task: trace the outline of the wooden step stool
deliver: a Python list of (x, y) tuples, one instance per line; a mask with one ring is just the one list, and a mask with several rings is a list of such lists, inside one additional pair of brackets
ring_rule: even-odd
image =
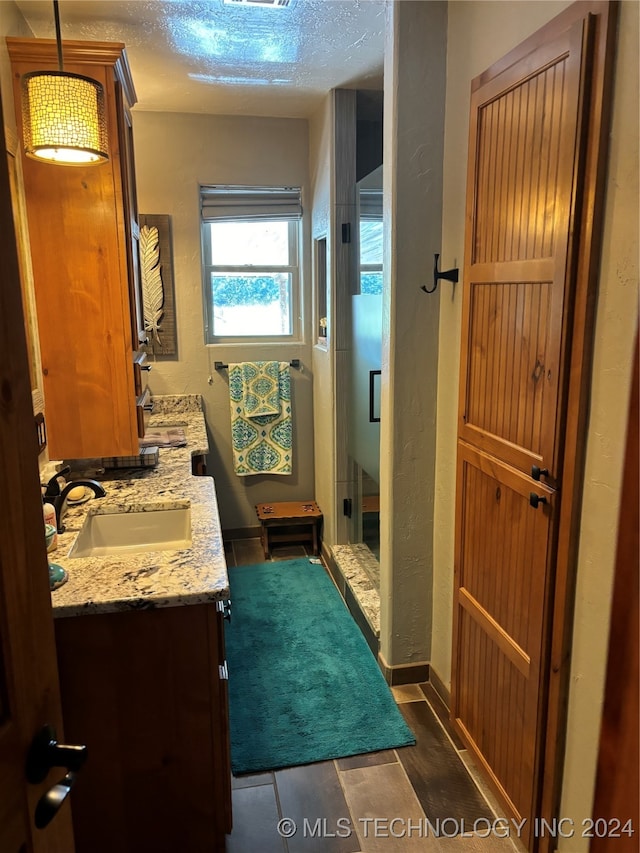
[(261, 524), (261, 540), (264, 552), (265, 558), (269, 559), (271, 547), (276, 543), (293, 542), (308, 542), (312, 544), (314, 555), (318, 555), (320, 546), (320, 529), (323, 516), (321, 511), (314, 500), (304, 502), (288, 502), (264, 503), (256, 505), (256, 512)]

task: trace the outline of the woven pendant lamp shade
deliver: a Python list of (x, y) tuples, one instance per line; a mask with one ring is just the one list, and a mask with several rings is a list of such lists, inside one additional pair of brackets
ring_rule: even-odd
[(24, 75), (22, 82), (23, 137), (26, 154), (32, 158), (69, 165), (83, 165), (108, 161), (108, 145), (104, 91), (101, 84), (87, 77), (62, 71), (42, 71)]

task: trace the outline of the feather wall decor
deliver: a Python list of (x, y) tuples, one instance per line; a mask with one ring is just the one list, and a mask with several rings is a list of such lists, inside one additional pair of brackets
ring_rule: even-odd
[(163, 346), (159, 337), (160, 323), (163, 314), (164, 290), (161, 274), (158, 227), (143, 225), (140, 230), (140, 255), (143, 301), (143, 309), (145, 330), (153, 334), (159, 345)]

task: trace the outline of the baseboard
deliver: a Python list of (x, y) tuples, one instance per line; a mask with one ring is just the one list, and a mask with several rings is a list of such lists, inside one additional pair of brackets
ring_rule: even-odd
[(431, 665), (429, 672), (429, 681), (449, 711), (451, 707), (451, 697), (449, 689), (447, 688), (442, 680)]
[(381, 652), (378, 652), (378, 662), (387, 683), (391, 686), (396, 686), (408, 684), (418, 684), (429, 680), (430, 665), (426, 662), (415, 662), (391, 666), (385, 660)]
[(250, 527), (229, 529), (223, 529), (222, 532), (223, 540), (226, 541), (238, 539), (243, 539), (260, 538), (261, 532), (260, 525), (254, 527)]

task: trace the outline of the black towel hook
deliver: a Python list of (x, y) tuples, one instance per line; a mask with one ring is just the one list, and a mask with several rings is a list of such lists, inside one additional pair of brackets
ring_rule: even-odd
[(439, 279), (444, 279), (457, 284), (459, 277), (459, 268), (454, 268), (442, 272), (438, 270), (438, 264), (440, 255), (437, 252), (434, 256), (433, 281), (433, 288), (427, 288), (424, 284), (421, 288), (424, 292), (429, 294), (435, 292), (437, 288)]

